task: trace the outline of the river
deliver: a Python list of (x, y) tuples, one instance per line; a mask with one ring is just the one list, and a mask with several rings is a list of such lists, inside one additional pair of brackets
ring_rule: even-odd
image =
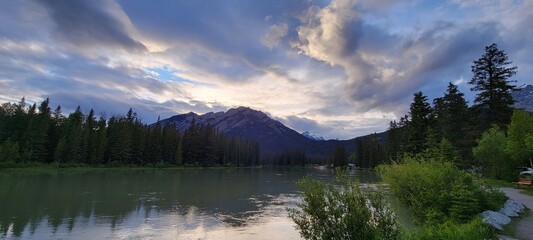
[[(231, 168), (209, 169), (114, 169), (4, 170), (0, 171), (0, 238), (43, 239), (301, 239), (286, 211), (286, 207), (295, 207), (300, 198), (295, 182), (308, 174), (321, 179), (331, 179), (334, 174), (332, 170), (322, 170), (311, 168)], [(351, 172), (363, 183), (371, 183), (379, 180), (372, 171)]]

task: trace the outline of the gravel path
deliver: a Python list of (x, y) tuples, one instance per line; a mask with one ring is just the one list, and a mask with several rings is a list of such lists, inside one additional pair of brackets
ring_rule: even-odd
[[(530, 216), (519, 221), (516, 226), (516, 235), (519, 239), (528, 240), (533, 240), (533, 212), (531, 212)], [(520, 193), (521, 190), (513, 188), (501, 188), (502, 191), (510, 198), (517, 201), (522, 203), (532, 211), (533, 211), (533, 196), (531, 196)]]

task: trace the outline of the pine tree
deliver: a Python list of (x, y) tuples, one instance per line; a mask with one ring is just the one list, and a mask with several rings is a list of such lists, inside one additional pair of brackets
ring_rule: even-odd
[(414, 98), (413, 102), (410, 107), (409, 116), (410, 120), (407, 120), (406, 131), (404, 135), (404, 139), (402, 145), (402, 152), (405, 153), (414, 154), (421, 153), (426, 147), (426, 141), (432, 125), (433, 124), (432, 109), (428, 102), (427, 96), (424, 96), (422, 92), (418, 92), (414, 94)]
[(0, 164), (9, 164), (16, 163), (20, 162), (20, 158), (19, 147), (18, 142), (14, 142), (10, 140), (12, 139), (8, 139), (1, 144), (0, 145)]
[(347, 159), (345, 150), (343, 145), (342, 144), (338, 144), (336, 147), (332, 157), (333, 157), (333, 164), (335, 167), (340, 166), (346, 166), (347, 164)]
[(58, 162), (58, 159), (56, 159), (56, 148), (58, 145), (60, 139), (64, 130), (63, 124), (65, 119), (63, 115), (62, 116), (61, 106), (58, 106), (52, 114), (51, 119), (50, 127), (48, 132), (49, 140), (47, 147), (49, 154), (47, 161), (49, 163), (54, 162), (54, 161)]
[(179, 166), (183, 164), (183, 135), (180, 135), (179, 137), (179, 141), (177, 149), (176, 158), (176, 162), (175, 164)]
[(78, 106), (75, 111), (68, 116), (66, 127), (67, 127), (66, 138), (66, 146), (67, 150), (66, 154), (67, 154), (66, 158), (67, 162), (80, 163), (83, 161), (82, 142), (83, 127), (82, 126), (84, 119), (84, 115), (81, 111), (80, 105)]
[(93, 108), (92, 108), (87, 116), (83, 129), (83, 139), (82, 150), (84, 158), (84, 162), (89, 164), (93, 164), (97, 163), (97, 156), (96, 152), (97, 148), (96, 143), (97, 145), (96, 120)]
[(188, 129), (184, 132), (183, 141), (183, 157), (185, 163), (194, 163), (199, 161), (203, 154), (201, 150), (200, 128), (195, 119), (193, 119)]
[(471, 150), (475, 143), (474, 137), (470, 127), (471, 119), (469, 109), (463, 93), (459, 91), (457, 85), (449, 83), (448, 87), (442, 98), (435, 99), (434, 104), (434, 114), (436, 121), (436, 128), (438, 129), (439, 135), (438, 136), (443, 138), (453, 145), (456, 149), (460, 151), (462, 161), (458, 164), (465, 166), (469, 165), (469, 160), (471, 157)]
[(95, 156), (94, 160), (95, 164), (100, 164), (104, 162), (106, 149), (107, 149), (107, 131), (106, 120), (104, 117), (100, 117), (97, 124), (97, 129), (96, 133), (97, 137), (96, 142)]
[(516, 88), (509, 79), (517, 73), (517, 67), (509, 65), (513, 63), (509, 60), (507, 55), (503, 50), (499, 50), (496, 44), (485, 47), (485, 53), (479, 59), (474, 61), (472, 67), (473, 76), (469, 83), (474, 86), (470, 89), (479, 92), (476, 97), (474, 106), (478, 112), (479, 131), (482, 132), (487, 129), (493, 124), (495, 124), (503, 128), (510, 122), (511, 116), (513, 111), (511, 106), (515, 103), (510, 92)]
[(387, 143), (386, 145), (387, 153), (389, 160), (389, 161), (393, 161), (396, 162), (398, 158), (398, 155), (400, 151), (401, 141), (403, 137), (403, 131), (404, 131), (403, 127), (399, 123), (395, 121), (391, 121), (389, 125), (389, 128), (387, 132)]

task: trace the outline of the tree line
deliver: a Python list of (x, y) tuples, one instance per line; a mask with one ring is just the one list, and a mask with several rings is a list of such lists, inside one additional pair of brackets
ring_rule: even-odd
[(102, 116), (97, 117), (92, 109), (88, 114), (83, 114), (80, 107), (66, 117), (62, 113), (60, 105), (52, 112), (49, 103), (49, 99), (44, 100), (37, 108), (37, 104), (29, 105), (23, 97), (19, 103), (3, 103), (0, 107), (0, 166), (13, 166), (30, 165), (38, 163), (45, 164), (70, 165), (91, 165), (120, 166), (124, 165), (143, 166), (177, 166), (188, 165), (211, 166), (219, 165), (232, 166), (253, 166), (259, 164), (260, 148), (258, 142), (227, 136), (219, 132), (213, 127), (209, 125), (203, 126), (193, 122), (185, 132), (179, 132), (174, 125), (162, 125), (158, 122), (152, 125), (143, 124), (130, 108), (125, 116), (114, 116), (108, 119)]
[[(432, 102), (421, 92), (414, 93), (413, 101), (410, 105), (410, 111), (398, 121), (391, 121), (387, 132), (385, 141), (380, 141), (376, 134), (356, 140), (357, 148), (355, 160), (357, 166), (368, 167), (374, 167), (382, 163), (398, 162), (406, 155), (424, 155), (428, 157), (452, 161), (462, 168), (467, 168), (475, 165), (485, 169), (492, 169), (496, 161), (491, 161), (484, 159), (473, 149), (482, 143), (482, 138), (492, 127), (503, 134), (515, 139), (511, 130), (515, 128), (511, 121), (513, 113), (521, 116), (530, 114), (513, 108), (514, 100), (510, 92), (517, 89), (510, 78), (517, 73), (517, 67), (513, 66), (506, 53), (495, 44), (485, 47), (485, 53), (478, 59), (474, 61), (471, 67), (473, 78), (468, 82), (471, 86), (470, 90), (478, 92), (471, 107), (456, 84), (449, 83), (442, 97), (435, 98)], [(518, 141), (525, 151), (533, 152), (532, 147), (526, 147), (527, 136), (533, 136), (533, 127), (522, 127), (522, 134)], [(529, 165), (527, 154), (522, 154), (520, 159), (513, 162), (508, 161), (504, 164), (512, 167)], [(514, 147), (512, 152), (509, 144), (505, 144), (500, 147), (507, 149), (507, 153), (518, 151), (518, 147)]]

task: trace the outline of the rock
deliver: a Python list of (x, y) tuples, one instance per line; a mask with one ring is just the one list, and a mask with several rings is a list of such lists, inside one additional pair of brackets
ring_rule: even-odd
[(501, 212), (506, 215), (509, 216), (511, 215), (508, 215), (501, 211), (510, 212), (514, 212), (517, 214), (514, 216), (518, 216), (523, 210), (524, 212), (525, 206), (521, 203), (511, 199), (508, 199), (504, 204), (504, 205), (500, 211)]
[(503, 226), (509, 223), (510, 223), (511, 219), (507, 216), (501, 213), (487, 210), (480, 214), (484, 221), (486, 223), (499, 230), (503, 230)]
[(499, 213), (503, 214), (509, 217), (516, 217), (520, 215), (515, 211), (513, 209), (502, 207), (499, 211)]

